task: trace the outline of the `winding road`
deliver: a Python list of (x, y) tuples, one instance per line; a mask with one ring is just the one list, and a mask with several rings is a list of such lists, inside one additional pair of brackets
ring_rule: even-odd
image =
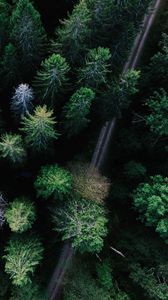
[[(143, 50), (146, 41), (158, 11), (161, 4), (162, 0), (156, 0), (153, 4), (148, 10), (148, 12), (145, 16), (141, 27), (141, 31), (140, 31), (135, 39), (134, 43), (127, 61), (124, 66), (122, 74), (124, 74), (130, 69), (135, 69), (137, 66)], [(67, 267), (73, 256), (74, 252), (71, 245), (70, 240), (64, 243), (58, 263), (54, 271), (48, 286), (48, 300), (61, 300), (61, 290), (63, 279), (67, 269)], [(114, 130), (116, 126), (117, 118), (114, 117), (111, 121), (105, 123), (101, 130), (99, 135), (97, 144), (94, 151), (91, 162), (91, 166), (101, 169), (102, 165), (103, 165), (107, 150), (111, 141)]]

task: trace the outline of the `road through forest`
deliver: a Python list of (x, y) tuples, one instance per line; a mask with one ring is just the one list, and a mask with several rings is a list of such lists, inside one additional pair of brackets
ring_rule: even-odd
[[(144, 18), (140, 31), (135, 39), (134, 43), (127, 61), (124, 66), (122, 74), (124, 74), (130, 69), (134, 69), (136, 68), (143, 51), (144, 46), (158, 11), (161, 4), (162, 0), (156, 0), (153, 5), (149, 8), (148, 12)], [(48, 286), (48, 300), (61, 300), (61, 290), (63, 279), (67, 269), (67, 267), (73, 256), (74, 252), (71, 245), (70, 240), (64, 243), (58, 263), (54, 271)], [(110, 144), (115, 127), (116, 126), (117, 118), (114, 117), (111, 121), (105, 123), (101, 130), (99, 135), (97, 144), (94, 151), (91, 162), (91, 166), (95, 167), (101, 170), (109, 145)]]

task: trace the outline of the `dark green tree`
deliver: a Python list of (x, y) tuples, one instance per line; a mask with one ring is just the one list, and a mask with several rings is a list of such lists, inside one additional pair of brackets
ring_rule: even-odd
[(13, 11), (10, 22), (10, 37), (12, 42), (16, 48), (19, 56), (22, 69), (25, 74), (29, 73), (29, 71), (33, 71), (40, 62), (45, 53), (46, 45), (46, 34), (41, 22), (41, 18), (39, 13), (35, 9), (32, 4), (29, 0), (19, 0), (16, 4), (16, 6)]
[(62, 21), (62, 27), (58, 29), (56, 33), (57, 37), (55, 41), (52, 43), (53, 51), (58, 51), (62, 53), (67, 59), (69, 61), (73, 64), (80, 64), (80, 60), (83, 59), (83, 55), (85, 52), (87, 48), (89, 43), (90, 29), (90, 13), (85, 2), (86, 1), (81, 0), (75, 7), (71, 15), (68, 15), (68, 17), (66, 20)]
[(89, 87), (93, 88), (97, 90), (101, 85), (105, 85), (106, 86), (108, 82), (107, 80), (107, 76), (110, 72), (109, 65), (109, 61), (111, 57), (110, 50), (107, 48), (98, 47), (97, 49), (90, 49), (86, 57), (85, 65), (81, 68), (78, 71), (78, 75), (79, 83), (81, 83), (86, 86)]
[(21, 236), (23, 237), (13, 237), (13, 238), (9, 240), (8, 244), (5, 248), (6, 253), (3, 257), (5, 261), (5, 272), (9, 275), (11, 279), (13, 284), (19, 287), (21, 287), (31, 282), (31, 276), (34, 272), (37, 266), (41, 262), (43, 254), (43, 248), (41, 243), (38, 238), (30, 237), (25, 237)]
[(0, 0), (0, 54), (2, 50), (9, 37), (8, 38), (9, 32), (9, 25), (10, 11), (10, 7), (9, 2), (8, 4), (6, 0)]
[(37, 192), (37, 196), (41, 196), (46, 199), (52, 196), (55, 198), (61, 198), (70, 194), (72, 190), (72, 176), (69, 171), (66, 170), (60, 167), (57, 164), (53, 165), (48, 165), (41, 167), (40, 171), (34, 184)]
[(0, 156), (8, 160), (13, 164), (17, 164), (21, 163), (25, 160), (26, 156), (26, 154), (23, 143), (22, 138), (19, 134), (5, 133), (1, 136), (0, 145)]
[(42, 106), (37, 106), (35, 109), (34, 114), (27, 114), (27, 116), (23, 117), (22, 122), (21, 121), (22, 126), (21, 131), (22, 131), (26, 134), (25, 140), (28, 146), (35, 152), (39, 152), (47, 150), (49, 145), (56, 139), (58, 138), (58, 134), (56, 130), (55, 131), (55, 126), (56, 122), (54, 117), (51, 115), (53, 115), (53, 111), (51, 110), (47, 110), (47, 109), (46, 105)]
[(140, 163), (132, 160), (132, 161), (127, 162), (124, 166), (124, 174), (130, 179), (138, 179), (142, 178), (146, 175), (146, 171), (147, 171), (145, 166), (144, 166)]
[(13, 202), (10, 203), (6, 210), (5, 215), (6, 220), (10, 227), (11, 231), (21, 233), (27, 230), (32, 227), (33, 222), (34, 223), (36, 216), (34, 204), (24, 197), (19, 197), (21, 198), (15, 198)]
[(140, 213), (140, 217), (141, 221), (145, 223), (146, 226), (153, 226), (160, 236), (164, 239), (167, 244), (168, 240), (168, 204), (167, 200), (168, 194), (168, 178), (160, 175), (150, 176), (150, 182), (140, 183), (133, 193), (134, 206), (136, 210)]
[(68, 136), (77, 135), (80, 131), (86, 127), (89, 122), (89, 120), (87, 117), (90, 111), (90, 109), (93, 99), (94, 101), (95, 94), (91, 89), (87, 88), (81, 88), (75, 92), (71, 97), (69, 101), (65, 106), (64, 109), (64, 126)]
[(42, 288), (42, 287), (37, 284), (33, 282), (28, 284), (21, 287), (14, 287), (12, 290), (12, 294), (10, 298), (10, 300), (21, 300), (25, 299), (28, 300), (47, 300), (47, 298), (46, 294)]
[(103, 246), (103, 239), (107, 234), (107, 219), (106, 212), (104, 207), (92, 201), (85, 199), (74, 197), (73, 199), (65, 203), (65, 207), (58, 209), (60, 210), (56, 209), (53, 213), (54, 230), (62, 233), (62, 240), (71, 239), (73, 248), (78, 250), (82, 253), (85, 252), (92, 252), (92, 253), (101, 251)]
[(52, 105), (58, 101), (59, 93), (63, 91), (67, 84), (68, 78), (67, 76), (70, 69), (68, 64), (65, 59), (59, 54), (53, 54), (48, 58), (44, 60), (41, 64), (41, 70), (37, 72), (37, 73), (36, 77), (34, 81), (34, 85), (38, 94), (39, 94), (42, 100), (46, 100)]

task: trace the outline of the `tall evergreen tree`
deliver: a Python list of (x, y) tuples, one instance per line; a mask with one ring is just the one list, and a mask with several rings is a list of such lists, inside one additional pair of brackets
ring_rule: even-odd
[(21, 123), (23, 127), (21, 129), (25, 134), (26, 135), (25, 140), (27, 144), (34, 152), (38, 152), (47, 150), (48, 147), (51, 142), (58, 138), (58, 134), (55, 129), (54, 126), (56, 123), (55, 118), (51, 115), (53, 115), (53, 111), (51, 110), (47, 110), (47, 108), (44, 104), (44, 106), (37, 106), (35, 109), (34, 114), (29, 114), (23, 118)]
[(12, 42), (16, 48), (19, 56), (22, 69), (26, 74), (30, 71), (34, 71), (34, 68), (38, 65), (42, 58), (44, 54), (46, 47), (46, 34), (41, 22), (40, 14), (36, 11), (32, 4), (29, 0), (19, 0), (16, 4), (16, 6), (12, 14), (10, 22), (10, 37)]
[(1, 136), (0, 143), (0, 156), (10, 161), (11, 163), (16, 164), (22, 163), (25, 160), (26, 156), (26, 151), (25, 151), (23, 143), (22, 138), (19, 134), (5, 133)]
[(81, 88), (75, 92), (71, 97), (69, 102), (65, 105), (64, 110), (64, 126), (68, 136), (77, 135), (82, 129), (86, 127), (89, 122), (89, 120), (87, 117), (90, 111), (90, 108), (93, 100), (95, 96), (95, 94), (91, 89), (87, 88)]
[(51, 106), (53, 106), (55, 101), (55, 103), (57, 103), (59, 95), (59, 93), (63, 91), (63, 90), (66, 86), (68, 79), (67, 75), (70, 69), (68, 64), (65, 59), (59, 54), (53, 54), (48, 58), (43, 61), (41, 65), (41, 70), (37, 72), (37, 75), (35, 79), (34, 84), (35, 87), (37, 92), (41, 98), (43, 100), (47, 100)]
[(27, 84), (20, 84), (15, 90), (15, 92), (12, 98), (11, 105), (11, 109), (15, 116), (16, 117), (20, 119), (21, 118), (26, 114), (32, 110), (33, 106), (32, 102), (34, 98), (34, 96), (32, 88)]

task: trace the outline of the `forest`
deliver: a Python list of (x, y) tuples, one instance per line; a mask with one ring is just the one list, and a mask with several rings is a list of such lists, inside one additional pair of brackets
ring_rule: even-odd
[(168, 241), (168, 66), (168, 0), (47, 0), (0, 0), (0, 191), (0, 300), (168, 300), (168, 265), (167, 261)]

